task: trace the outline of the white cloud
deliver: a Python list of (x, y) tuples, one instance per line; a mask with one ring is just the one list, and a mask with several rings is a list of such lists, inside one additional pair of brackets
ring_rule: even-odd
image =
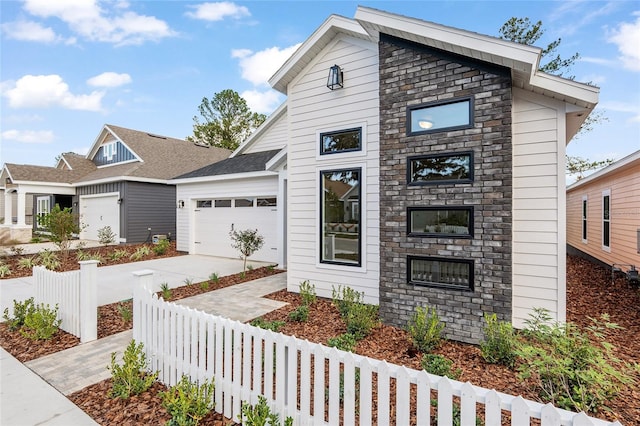
[(31, 21), (16, 21), (2, 24), (2, 29), (8, 38), (23, 41), (27, 41), (49, 43), (59, 42), (61, 38), (56, 35), (52, 28), (43, 26), (39, 23)]
[(105, 72), (101, 74), (91, 78), (87, 80), (87, 84), (91, 86), (104, 87), (116, 87), (124, 85), (132, 82), (130, 75), (125, 73), (120, 74), (113, 72)]
[(140, 15), (128, 10), (129, 2), (107, 3), (114, 11), (107, 11), (101, 7), (99, 0), (26, 0), (24, 6), (25, 10), (35, 16), (43, 18), (57, 18), (66, 23), (73, 32), (82, 37), (92, 41), (107, 42), (118, 45), (141, 44), (148, 40), (156, 41), (163, 38), (176, 35), (166, 22), (151, 16)]
[(1, 135), (2, 139), (11, 140), (22, 143), (33, 144), (45, 144), (53, 142), (54, 138), (54, 133), (51, 131), (18, 130), (17, 130), (12, 129), (4, 131)]
[(256, 90), (247, 90), (239, 95), (246, 100), (248, 106), (252, 111), (265, 114), (269, 114), (275, 110), (279, 106), (282, 101), (282, 96), (274, 90), (268, 90), (263, 92)]
[(74, 95), (69, 91), (69, 87), (59, 75), (25, 75), (12, 85), (2, 85), (9, 88), (3, 91), (3, 95), (9, 99), (9, 105), (13, 108), (44, 108), (56, 106), (74, 110), (99, 111), (102, 109), (101, 102), (105, 92), (101, 91), (95, 91), (86, 95)]
[(604, 83), (607, 81), (607, 77), (605, 75), (597, 74), (588, 74), (581, 77), (579, 81), (584, 82), (589, 82), (589, 83), (600, 87)]
[(620, 63), (616, 60), (613, 60), (601, 58), (593, 57), (581, 57), (583, 56), (579, 57), (578, 62), (583, 62), (612, 67), (617, 65)]
[(298, 48), (300, 44), (295, 45), (281, 49), (277, 47), (268, 48), (255, 53), (247, 49), (240, 49), (232, 50), (232, 58), (238, 58), (242, 77), (257, 86), (268, 85), (268, 80)]
[(619, 112), (628, 113), (633, 114), (629, 122), (635, 122), (640, 123), (640, 105), (636, 103), (631, 103), (616, 101), (610, 101), (608, 102), (604, 102), (599, 105), (599, 107), (608, 110)]
[(240, 6), (231, 2), (216, 2), (214, 3), (206, 3), (190, 6), (188, 6), (196, 11), (192, 12), (187, 12), (185, 15), (194, 19), (198, 19), (208, 21), (220, 21), (228, 17), (235, 19), (252, 16), (249, 11), (245, 6)]
[(609, 33), (608, 41), (617, 45), (618, 49), (621, 54), (620, 58), (624, 67), (632, 71), (640, 71), (640, 49), (637, 48), (640, 43), (640, 12), (635, 13), (636, 18), (635, 22), (629, 23), (623, 22), (615, 29)]

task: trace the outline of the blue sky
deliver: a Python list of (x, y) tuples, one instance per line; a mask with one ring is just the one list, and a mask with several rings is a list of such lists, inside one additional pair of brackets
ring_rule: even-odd
[(285, 98), (268, 87), (267, 80), (296, 48), (332, 13), (352, 18), (359, 4), (497, 37), (500, 26), (512, 16), (541, 20), (546, 31), (540, 46), (562, 37), (560, 53), (565, 58), (578, 51), (582, 57), (569, 72), (579, 81), (589, 81), (601, 87), (599, 106), (609, 120), (569, 144), (568, 153), (594, 159), (621, 158), (640, 148), (640, 6), (637, 1), (447, 1), (443, 2), (411, 1), (260, 1), (246, 2), (46, 0), (1, 1), (0, 6), (0, 162), (52, 165), (58, 153), (70, 151), (86, 153), (106, 123), (183, 139), (192, 133), (194, 115), (203, 98), (230, 87), (244, 96), (253, 110), (269, 115)]

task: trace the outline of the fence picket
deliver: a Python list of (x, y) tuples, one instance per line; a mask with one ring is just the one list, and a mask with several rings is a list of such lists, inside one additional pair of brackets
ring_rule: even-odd
[(463, 384), (461, 388), (460, 405), (460, 420), (461, 424), (475, 424), (476, 420), (476, 409), (477, 397), (476, 393), (471, 384), (468, 382)]
[(390, 387), (389, 366), (387, 362), (383, 360), (378, 366), (377, 370), (378, 392), (377, 422), (377, 424), (382, 426), (389, 424), (390, 394)]
[[(241, 400), (256, 404), (258, 395), (262, 394), (281, 417), (293, 416), (296, 424), (355, 424), (357, 416), (361, 425), (409, 424), (413, 419), (420, 425), (431, 425), (431, 392), (437, 393), (437, 425), (451, 425), (453, 421), (453, 401), (456, 396), (460, 399), (460, 424), (476, 424), (477, 403), (484, 404), (485, 424), (489, 426), (501, 426), (501, 409), (510, 410), (513, 425), (528, 425), (532, 418), (541, 419), (541, 426), (558, 426), (562, 424), (577, 426), (620, 426), (619, 422), (611, 423), (559, 409), (549, 404), (545, 405), (463, 383), (361, 356), (275, 333), (166, 302), (142, 286), (134, 286), (134, 338), (144, 346), (154, 368), (160, 370), (160, 381), (173, 387), (184, 373), (193, 381), (213, 377), (215, 383), (214, 406), (216, 411), (236, 420), (239, 414)], [(390, 416), (391, 385), (395, 385), (394, 413)], [(68, 292), (61, 296), (61, 286), (48, 290), (58, 297), (67, 297)], [(48, 274), (40, 282), (53, 283), (59, 277)], [(377, 400), (372, 399), (374, 383), (377, 383)], [(416, 403), (413, 408), (410, 402), (415, 388)], [(141, 274), (140, 278), (149, 280), (149, 274)], [(377, 411), (373, 419), (373, 406)]]
[(356, 381), (356, 374), (355, 361), (353, 355), (350, 353), (344, 353), (343, 372), (343, 403), (344, 409), (343, 424), (347, 425), (351, 425), (355, 424), (355, 413), (356, 407), (355, 403), (356, 391), (358, 384)]
[(360, 410), (360, 425), (368, 425), (372, 424), (372, 374), (373, 368), (369, 359), (365, 358), (360, 364), (360, 402), (359, 406)]

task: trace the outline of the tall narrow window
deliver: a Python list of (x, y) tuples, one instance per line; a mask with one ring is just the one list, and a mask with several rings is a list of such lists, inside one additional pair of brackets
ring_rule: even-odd
[(320, 215), (320, 262), (356, 266), (361, 266), (361, 213), (360, 209), (361, 193), (361, 168), (334, 170), (320, 172), (320, 204), (321, 208)]
[(606, 251), (610, 251), (610, 234), (611, 230), (610, 215), (610, 201), (611, 195), (610, 190), (606, 190), (602, 192), (602, 248)]
[(583, 196), (582, 199), (582, 239), (584, 243), (587, 243), (587, 210), (588, 206), (587, 201), (588, 201), (587, 196)]

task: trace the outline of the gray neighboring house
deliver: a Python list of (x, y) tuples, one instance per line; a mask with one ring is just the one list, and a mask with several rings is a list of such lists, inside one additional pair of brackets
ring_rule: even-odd
[[(53, 206), (70, 207), (78, 216), (83, 228), (79, 238), (98, 240), (98, 230), (109, 225), (120, 243), (136, 243), (151, 241), (153, 235), (161, 234), (174, 239), (176, 231), (176, 190), (171, 178), (203, 167), (224, 159), (231, 155), (229, 150), (197, 145), (187, 141), (111, 125), (105, 125), (86, 156), (70, 153), (63, 153), (56, 167), (12, 164), (4, 164), (1, 175), (5, 217), (12, 217), (0, 226), (0, 240), (28, 241), (38, 226), (37, 218), (27, 223), (27, 198), (33, 198), (33, 208), (32, 217), (36, 218), (48, 213)], [(13, 208), (14, 198), (17, 198), (17, 209)], [(17, 217), (13, 219), (14, 209)]]

